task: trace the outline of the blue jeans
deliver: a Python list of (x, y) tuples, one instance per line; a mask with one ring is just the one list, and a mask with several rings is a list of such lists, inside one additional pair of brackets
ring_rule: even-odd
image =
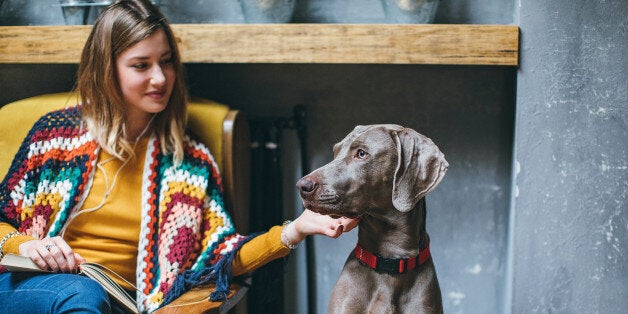
[(50, 273), (6, 272), (0, 274), (0, 309), (5, 313), (108, 313), (112, 311), (107, 293), (98, 283), (91, 279), (80, 275)]

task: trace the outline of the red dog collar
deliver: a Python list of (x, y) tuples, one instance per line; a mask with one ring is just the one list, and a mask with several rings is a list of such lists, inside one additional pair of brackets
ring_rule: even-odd
[(383, 271), (389, 273), (403, 273), (406, 271), (411, 270), (424, 263), (431, 257), (429, 243), (424, 249), (420, 250), (419, 254), (413, 257), (403, 259), (385, 258), (374, 254), (364, 249), (357, 243), (355, 250), (354, 250), (356, 258), (364, 264), (377, 271)]

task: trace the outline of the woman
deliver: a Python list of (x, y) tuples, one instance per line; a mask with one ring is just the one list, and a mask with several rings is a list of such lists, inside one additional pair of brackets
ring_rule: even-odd
[(138, 310), (151, 312), (177, 298), (194, 284), (215, 281), (217, 289), (212, 299), (224, 298), (230, 277), (249, 272), (274, 259), (284, 256), (308, 235), (319, 234), (336, 237), (356, 226), (358, 221), (345, 218), (336, 219), (306, 211), (292, 223), (271, 228), (268, 232), (256, 237), (239, 235), (222, 206), (218, 172), (209, 151), (185, 131), (186, 95), (179, 52), (171, 29), (161, 14), (148, 0), (122, 0), (114, 3), (103, 11), (96, 21), (82, 53), (77, 79), (77, 89), (82, 105), (49, 113), (37, 122), (21, 146), (0, 189), (0, 254), (12, 253), (30, 257), (40, 268), (58, 273), (38, 275), (27, 273), (0, 273), (0, 308), (9, 312), (78, 311), (101, 313), (112, 310), (106, 292), (89, 278), (72, 274), (85, 261), (103, 264), (122, 275), (126, 281), (117, 280), (123, 287), (137, 293)]

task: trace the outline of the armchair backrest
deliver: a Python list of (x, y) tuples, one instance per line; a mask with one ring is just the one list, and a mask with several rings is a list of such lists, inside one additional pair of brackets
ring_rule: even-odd
[[(248, 123), (243, 113), (237, 110), (231, 110), (228, 106), (207, 100), (194, 98), (189, 102), (188, 111), (188, 126), (209, 148), (219, 166), (223, 183), (225, 205), (233, 218), (239, 233), (246, 234), (249, 230), (250, 180), (250, 137)], [(10, 103), (0, 108), (0, 180), (4, 177), (21, 143), (34, 123), (45, 113), (61, 108), (74, 105), (78, 102), (75, 94), (67, 93), (59, 93), (37, 96)]]

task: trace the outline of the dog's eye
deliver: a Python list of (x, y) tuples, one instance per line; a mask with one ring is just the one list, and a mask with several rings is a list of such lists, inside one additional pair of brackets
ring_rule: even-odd
[(360, 159), (362, 159), (366, 158), (368, 154), (367, 153), (367, 152), (361, 149), (358, 149), (356, 152), (356, 157)]

